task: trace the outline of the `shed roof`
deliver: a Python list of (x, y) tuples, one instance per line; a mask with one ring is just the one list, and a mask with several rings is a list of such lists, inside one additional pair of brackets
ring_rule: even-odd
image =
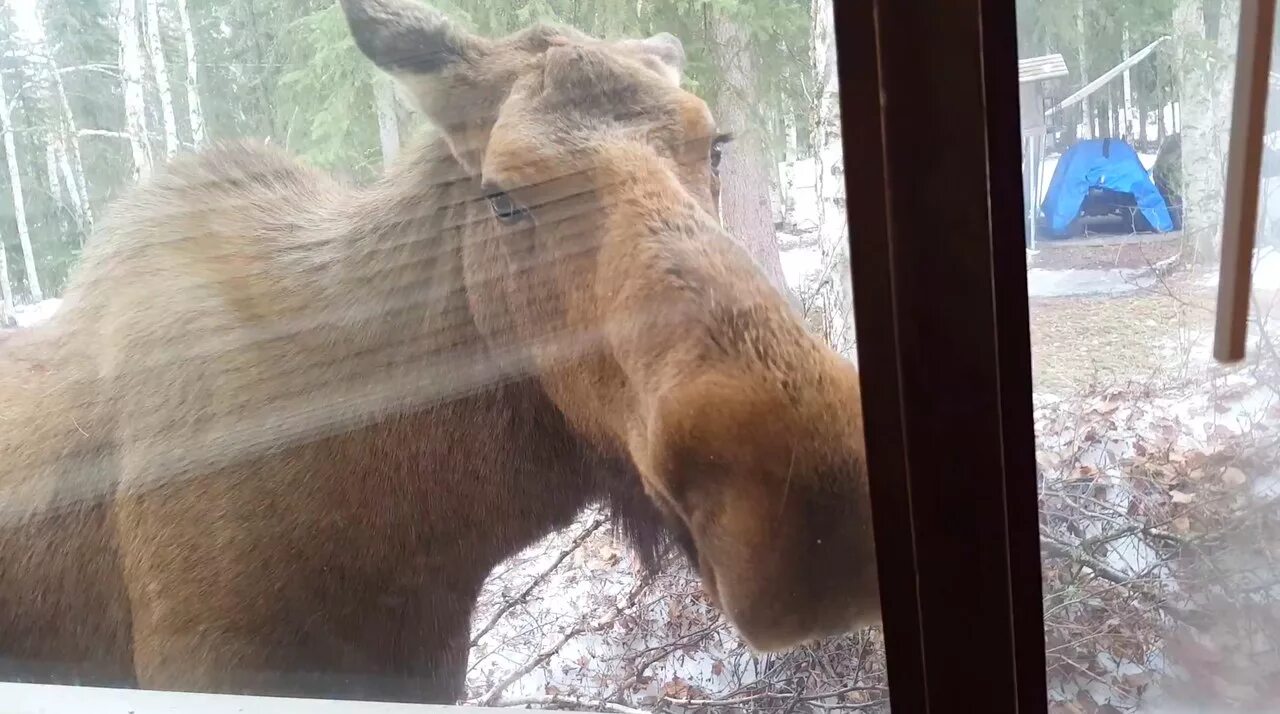
[(1061, 54), (1051, 54), (1044, 56), (1020, 59), (1018, 64), (1019, 74), (1019, 82), (1024, 83), (1041, 81), (1064, 77), (1069, 74), (1066, 64)]

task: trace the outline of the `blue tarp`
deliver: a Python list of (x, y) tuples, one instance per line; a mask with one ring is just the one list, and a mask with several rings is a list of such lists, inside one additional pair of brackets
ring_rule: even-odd
[(1139, 210), (1155, 230), (1163, 233), (1173, 229), (1173, 223), (1165, 200), (1157, 189), (1133, 148), (1120, 139), (1096, 139), (1076, 142), (1060, 157), (1041, 207), (1045, 216), (1049, 234), (1064, 236), (1078, 215), (1091, 187), (1132, 194)]

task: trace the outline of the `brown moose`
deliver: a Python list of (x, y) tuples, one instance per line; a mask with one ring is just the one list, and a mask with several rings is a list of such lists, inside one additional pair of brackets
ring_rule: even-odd
[(816, 339), (717, 220), (720, 135), (705, 103), (679, 87), (683, 50), (673, 36), (606, 43), (568, 29), (539, 26), (496, 40), (469, 35), (413, 0), (342, 0), (359, 48), (412, 92), (439, 132), (370, 189), (347, 187), (267, 146), (231, 144), (179, 159), (115, 206), (109, 224), (89, 244), (57, 315), (48, 324), (12, 335), (0, 349), (0, 679), (222, 692), (447, 702), (461, 694), (473, 603), (491, 568), (596, 502), (607, 503), (641, 552), (650, 556), (671, 536), (696, 565), (708, 594), (753, 646), (772, 651), (877, 620), (878, 604), (856, 371)]

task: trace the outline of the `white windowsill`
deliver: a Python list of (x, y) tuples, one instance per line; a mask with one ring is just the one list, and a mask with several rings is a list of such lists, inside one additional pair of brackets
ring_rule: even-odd
[(206, 694), (30, 684), (0, 683), (0, 711), (4, 714), (173, 714), (481, 714), (487, 712), (511, 713), (513, 709), (503, 709), (369, 702)]

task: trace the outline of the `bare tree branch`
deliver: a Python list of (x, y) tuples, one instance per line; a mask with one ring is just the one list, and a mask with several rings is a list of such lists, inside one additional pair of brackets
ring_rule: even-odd
[(650, 711), (639, 709), (608, 701), (584, 699), (554, 695), (549, 696), (529, 697), (510, 699), (502, 699), (490, 705), (503, 708), (533, 706), (543, 708), (570, 707), (581, 709), (601, 710), (621, 714), (651, 714)]
[(593, 534), (601, 528), (608, 520), (606, 516), (601, 515), (588, 524), (548, 567), (538, 574), (520, 594), (504, 603), (473, 636), (470, 643), (473, 647), (500, 622), (503, 617), (513, 608), (527, 601), (529, 597), (538, 586), (545, 582), (550, 575)]
[(504, 690), (551, 658), (567, 643), (576, 637), (585, 633), (599, 631), (611, 625), (637, 602), (639, 597), (654, 579), (657, 573), (647, 573), (638, 580), (624, 600), (614, 606), (606, 616), (591, 622), (581, 624), (567, 631), (555, 642), (543, 650), (523, 665), (515, 670), (474, 702), (467, 702), (491, 707), (500, 697)]
[(78, 129), (76, 133), (81, 136), (98, 136), (123, 139), (127, 140), (130, 138), (128, 134), (121, 132), (109, 130), (93, 129)]

